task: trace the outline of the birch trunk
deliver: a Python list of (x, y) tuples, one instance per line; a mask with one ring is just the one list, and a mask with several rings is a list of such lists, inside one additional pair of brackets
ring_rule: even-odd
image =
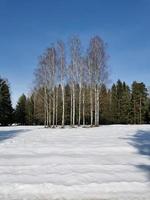
[(97, 126), (99, 126), (99, 88), (97, 88)]
[(51, 94), (50, 92), (49, 101), (49, 127), (51, 127)]
[(72, 127), (72, 115), (73, 111), (72, 113), (73, 109), (73, 101), (72, 88), (70, 89), (71, 93), (70, 91), (71, 95), (71, 105), (70, 109), (71, 107), (70, 112), (70, 124)]
[(61, 119), (62, 121), (61, 124), (63, 128), (65, 124), (65, 118), (64, 120), (65, 116), (65, 92), (64, 81), (66, 72), (66, 68), (65, 55), (65, 46), (63, 42), (64, 41), (58, 41), (57, 43), (58, 47), (59, 57), (60, 68), (60, 72), (58, 73), (60, 73), (61, 89), (62, 106), (62, 119)]
[(92, 86), (90, 89), (90, 104), (92, 105), (90, 105), (91, 119), (91, 126), (93, 126), (93, 95)]
[(47, 113), (46, 106), (46, 88), (44, 88), (44, 126), (46, 127), (47, 116), (46, 111)]
[(58, 120), (58, 88), (56, 86), (56, 126), (57, 128)]
[(97, 126), (97, 87), (95, 85), (95, 126)]
[(65, 115), (64, 116), (65, 112), (64, 114), (65, 110), (65, 99), (64, 88), (64, 84), (62, 87), (62, 127), (64, 127), (64, 117)]
[(55, 127), (55, 89), (53, 87), (53, 127)]
[(44, 91), (44, 106), (45, 112), (45, 116), (44, 119), (45, 117), (44, 123), (46, 128), (48, 125), (48, 112), (47, 99), (47, 90), (45, 86)]
[(82, 96), (83, 110), (83, 126), (85, 126), (85, 88), (83, 88)]
[(73, 116), (72, 125), (75, 126), (75, 85), (73, 83)]
[(81, 96), (82, 90), (82, 86), (80, 84), (79, 89), (79, 115), (78, 122), (78, 126), (80, 126), (81, 118)]

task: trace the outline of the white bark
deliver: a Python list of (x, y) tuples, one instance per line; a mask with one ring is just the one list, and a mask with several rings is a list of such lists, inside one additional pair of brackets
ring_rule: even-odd
[(64, 127), (65, 121), (64, 122), (65, 112), (65, 94), (64, 85), (62, 85), (62, 127)]
[(99, 98), (99, 94), (100, 92), (98, 87), (97, 90), (97, 126), (99, 126), (99, 116), (100, 110), (99, 105), (100, 103)]
[(70, 123), (71, 127), (73, 123), (72, 117), (73, 113), (73, 101), (72, 88), (70, 88), (70, 95), (71, 99), (69, 100), (71, 100), (70, 105), (71, 103), (70, 110)]
[(81, 120), (81, 101), (82, 87), (80, 83), (79, 88), (79, 113), (78, 126), (80, 126)]
[(90, 106), (91, 120), (91, 126), (93, 126), (93, 90), (91, 86), (90, 89)]
[(49, 96), (49, 114), (48, 112), (49, 116), (49, 127), (51, 127), (51, 93)]
[(95, 92), (94, 90), (95, 98), (95, 126), (97, 126), (97, 87), (95, 85)]
[(73, 83), (73, 88), (72, 89), (73, 95), (72, 93), (73, 97), (73, 114), (72, 125), (75, 126), (75, 106), (76, 108), (75, 103), (75, 85)]
[(83, 126), (85, 126), (85, 88), (83, 88), (82, 97), (83, 111)]
[(55, 88), (53, 88), (53, 129), (55, 126)]
[(46, 98), (46, 88), (44, 86), (44, 125), (46, 128), (47, 124), (47, 111)]
[(58, 87), (56, 87), (56, 128), (58, 124)]
[(58, 41), (57, 43), (58, 47), (58, 52), (59, 60), (58, 58), (59, 62), (60, 70), (57, 71), (60, 71), (60, 82), (61, 86), (62, 98), (62, 127), (64, 127), (65, 123), (65, 86), (64, 81), (66, 73), (66, 68), (65, 53), (65, 46), (63, 42), (62, 41)]

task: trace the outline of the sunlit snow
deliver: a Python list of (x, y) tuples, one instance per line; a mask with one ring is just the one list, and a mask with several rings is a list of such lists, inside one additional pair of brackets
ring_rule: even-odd
[(72, 128), (67, 127), (64, 129), (59, 128), (53, 129), (46, 129), (40, 126), (0, 127), (0, 200), (50, 200), (57, 199), (78, 200), (82, 199), (97, 200), (95, 199), (124, 200), (131, 199), (146, 200), (150, 200), (150, 125), (114, 125), (110, 126), (101, 126), (97, 128)]

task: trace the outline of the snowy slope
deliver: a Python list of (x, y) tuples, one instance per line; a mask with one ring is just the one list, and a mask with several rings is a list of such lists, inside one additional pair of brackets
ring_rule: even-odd
[(96, 128), (85, 128), (45, 129), (42, 127), (0, 127), (0, 200), (46, 200), (61, 199), (78, 200), (82, 199), (97, 200), (95, 199), (124, 200), (134, 199), (143, 200), (150, 200), (150, 125), (142, 125), (136, 126), (132, 125), (115, 125), (111, 126), (103, 126)]

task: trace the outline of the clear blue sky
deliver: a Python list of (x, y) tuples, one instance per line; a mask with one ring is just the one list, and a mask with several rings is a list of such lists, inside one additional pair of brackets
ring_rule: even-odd
[(108, 47), (107, 51), (110, 56), (109, 62), (110, 70), (110, 77), (113, 82), (120, 78), (130, 84), (133, 80), (144, 81), (146, 85), (150, 85), (150, 0), (0, 0), (0, 75), (9, 79), (10, 80), (13, 103), (14, 105), (17, 99), (23, 92), (27, 94), (32, 86), (33, 77), (33, 72), (37, 65), (37, 58), (43, 51), (50, 44), (58, 39), (66, 39), (70, 34), (79, 34), (84, 44), (87, 44), (87, 42), (92, 35), (99, 35), (108, 43)]

